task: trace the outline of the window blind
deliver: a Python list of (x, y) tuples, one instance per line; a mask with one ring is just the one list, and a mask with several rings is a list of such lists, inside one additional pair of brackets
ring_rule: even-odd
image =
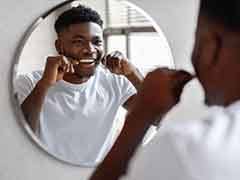
[(107, 0), (107, 4), (106, 8), (107, 12), (106, 13), (107, 23), (107, 27), (125, 27), (132, 26), (130, 27), (139, 26), (152, 26), (151, 22), (141, 13), (133, 7), (128, 5), (127, 4), (123, 2), (119, 2), (114, 0)]

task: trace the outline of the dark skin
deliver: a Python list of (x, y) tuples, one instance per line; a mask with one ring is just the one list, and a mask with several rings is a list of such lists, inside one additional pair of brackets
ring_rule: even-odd
[[(119, 137), (108, 155), (95, 171), (90, 179), (93, 180), (116, 180), (127, 173), (127, 167), (137, 148), (140, 144), (147, 130), (154, 121), (160, 114), (162, 117), (178, 103), (180, 98), (181, 93), (184, 86), (192, 77), (189, 73), (182, 71), (162, 69), (158, 69), (147, 75), (142, 86), (143, 87), (136, 97), (136, 103), (132, 109), (128, 114), (125, 125)], [(200, 15), (198, 21), (198, 25), (196, 33), (196, 37), (194, 49), (192, 56), (192, 62), (196, 72), (196, 76), (201, 83), (205, 93), (205, 101), (207, 105), (217, 105), (226, 106), (240, 99), (240, 84), (237, 83), (240, 75), (240, 54), (239, 47), (240, 43), (239, 32), (235, 32), (231, 31), (222, 25), (209, 20), (208, 18), (201, 14)]]
[[(43, 75), (32, 91), (24, 101), (21, 106), (24, 114), (30, 126), (35, 133), (39, 126), (39, 117), (48, 89), (60, 80), (64, 80), (73, 84), (80, 84), (86, 82), (95, 73), (95, 69), (101, 61), (112, 73), (124, 75), (138, 90), (143, 80), (142, 76), (139, 72), (120, 52), (114, 52), (106, 56), (103, 53), (103, 33), (102, 29), (98, 24), (90, 22), (86, 22), (88, 23), (73, 24), (58, 34), (58, 38), (55, 43), (56, 49), (60, 55), (58, 56), (48, 57), (46, 63)], [(123, 105), (128, 111), (132, 105), (135, 96), (131, 96)], [(92, 62), (82, 62), (86, 59)]]
[(238, 82), (239, 80), (240, 68), (240, 64), (239, 60), (240, 54), (239, 49), (240, 43), (239, 32), (234, 32), (228, 29), (222, 25), (211, 21), (203, 15), (199, 17), (198, 26), (196, 33), (196, 40), (195, 45), (192, 56), (192, 63), (196, 71), (196, 75), (201, 83), (203, 87), (205, 94), (205, 103), (208, 105), (214, 105), (227, 106), (240, 98), (240, 87)]

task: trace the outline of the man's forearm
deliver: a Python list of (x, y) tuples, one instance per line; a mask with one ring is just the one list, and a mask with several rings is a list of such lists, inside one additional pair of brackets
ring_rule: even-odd
[(133, 84), (135, 88), (139, 91), (142, 83), (143, 83), (144, 78), (142, 74), (141, 74), (137, 68), (135, 69), (137, 70), (135, 70), (131, 73), (127, 75), (124, 76)]
[(135, 153), (137, 148), (141, 143), (144, 136), (151, 124), (151, 119), (155, 119), (158, 115), (146, 112), (142, 109), (135, 109), (127, 116), (125, 125), (119, 137), (116, 142), (107, 156), (104, 160), (96, 170), (90, 179), (91, 180), (117, 180), (126, 173), (128, 165), (131, 159)]
[(26, 119), (33, 131), (34, 131), (35, 133), (39, 126), (39, 119), (40, 113), (42, 109), (42, 106), (44, 102), (45, 97), (47, 93), (48, 87), (43, 84), (40, 80), (32, 91), (24, 101), (21, 105), (21, 108)]

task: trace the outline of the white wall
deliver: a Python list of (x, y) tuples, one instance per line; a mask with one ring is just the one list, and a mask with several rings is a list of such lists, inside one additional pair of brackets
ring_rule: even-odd
[(168, 1), (160, 0), (156, 1), (152, 0), (130, 0), (134, 3), (140, 7), (144, 8), (152, 17), (158, 24), (161, 28), (163, 32), (167, 37), (169, 43), (172, 50), (175, 61), (177, 68), (184, 68), (188, 70), (192, 70), (191, 63), (190, 65), (189, 60), (194, 39), (195, 25), (195, 21), (197, 17), (198, 5), (199, 0), (186, 0), (182, 1), (178, 0), (166, 0)]
[[(64, 180), (68, 179), (75, 180), (81, 180), (86, 178), (92, 170), (90, 169), (85, 169), (64, 164), (52, 158), (42, 151), (33, 143), (29, 139), (25, 132), (20, 126), (15, 116), (12, 104), (10, 100), (11, 94), (11, 69), (15, 56), (18, 44), (22, 38), (24, 33), (33, 21), (49, 8), (61, 2), (61, 0), (9, 0), (1, 2), (0, 13), (0, 30), (1, 34), (0, 39), (1, 44), (0, 53), (1, 60), (0, 71), (1, 84), (0, 95), (1, 116), (0, 123), (0, 180), (38, 180), (42, 179), (47, 180), (54, 180), (52, 179)], [(182, 1), (178, 0), (132, 0), (145, 9), (159, 24), (169, 41), (177, 67), (182, 67), (190, 69), (189, 61), (193, 38), (198, 0), (186, 0)], [(189, 111), (190, 106), (192, 108), (194, 103), (198, 105), (199, 95), (188, 90), (188, 94), (191, 98), (191, 102), (186, 105), (182, 110)], [(197, 113), (196, 109), (191, 109), (192, 112)], [(192, 89), (196, 89), (195, 85)], [(140, 176), (137, 180), (141, 180)]]

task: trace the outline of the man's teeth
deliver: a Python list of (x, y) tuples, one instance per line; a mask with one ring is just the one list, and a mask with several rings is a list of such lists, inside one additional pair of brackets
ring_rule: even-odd
[(92, 59), (83, 59), (79, 60), (79, 63), (93, 63), (95, 61)]

